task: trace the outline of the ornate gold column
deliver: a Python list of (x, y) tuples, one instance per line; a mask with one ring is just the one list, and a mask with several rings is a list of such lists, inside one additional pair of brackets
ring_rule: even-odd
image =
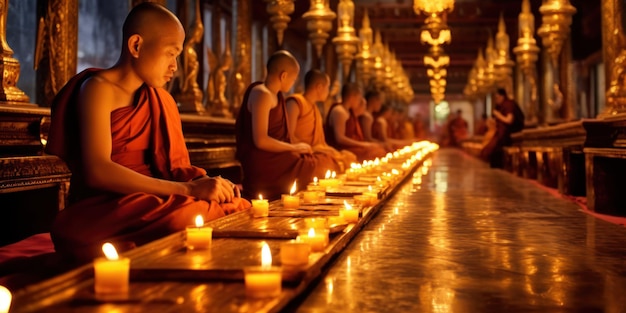
[[(195, 0), (195, 17), (193, 23), (187, 32), (186, 38), (183, 46), (182, 59), (182, 65), (179, 69), (178, 91), (173, 95), (180, 105), (179, 109), (181, 112), (194, 113), (204, 113), (205, 109), (202, 102), (204, 95), (198, 84), (198, 75), (200, 71), (200, 62), (198, 56), (197, 47), (201, 45), (204, 34), (204, 26), (202, 22), (201, 13), (200, 0)], [(185, 6), (182, 10), (188, 10)]]
[(25, 93), (16, 86), (16, 84), (19, 78), (20, 69), (20, 65), (18, 60), (12, 57), (14, 52), (9, 46), (6, 39), (6, 31), (8, 12), (8, 0), (0, 0), (0, 68), (2, 71), (2, 80), (0, 92), (0, 102), (17, 103), (22, 104), (29, 103), (30, 99)]
[(354, 3), (350, 0), (340, 0), (338, 4), (337, 23), (337, 36), (332, 41), (336, 48), (338, 58), (342, 65), (342, 74), (344, 83), (348, 81), (350, 74), (350, 68), (356, 52), (359, 39), (355, 35), (355, 30), (353, 26), (354, 22)]
[(234, 73), (231, 77), (231, 89), (232, 93), (231, 102), (231, 111), (233, 116), (237, 116), (242, 102), (245, 89), (251, 82), (251, 71), (252, 37), (251, 33), (252, 29), (251, 0), (235, 0), (237, 10), (236, 13), (236, 47), (235, 56), (236, 64)]
[(289, 15), (293, 13), (295, 7), (293, 1), (295, 0), (264, 0), (267, 4), (266, 9), (268, 14), (270, 14), (270, 21), (277, 35), (277, 42), (279, 46), (282, 46), (284, 32), (287, 27), (287, 25), (291, 19)]
[(602, 40), (603, 56), (605, 71), (605, 80), (607, 83), (606, 105), (605, 110), (598, 115), (599, 119), (622, 113), (626, 113), (626, 39), (624, 33), (624, 26), (622, 22), (624, 12), (623, 1), (619, 0), (602, 0), (601, 6), (602, 14)]
[(524, 74), (520, 77), (524, 80), (518, 85), (522, 86), (521, 97), (516, 99), (523, 106), (526, 117), (527, 124), (535, 124), (538, 120), (537, 114), (538, 110), (537, 93), (538, 88), (537, 83), (537, 73), (536, 64), (540, 50), (536, 43), (535, 37), (535, 20), (532, 13), (529, 0), (523, 0), (521, 13), (518, 18), (518, 35), (517, 46), (512, 50), (516, 56), (517, 68)]

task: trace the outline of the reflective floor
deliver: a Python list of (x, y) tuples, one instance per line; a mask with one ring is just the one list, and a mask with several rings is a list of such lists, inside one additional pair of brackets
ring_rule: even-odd
[(459, 151), (443, 149), (436, 153), (427, 166), (420, 168), (379, 213), (341, 254), (330, 270), (295, 311), (304, 313), (319, 312), (626, 312), (626, 228), (592, 218), (580, 211), (577, 205), (550, 194), (533, 183), (500, 170), (489, 169), (485, 164)]

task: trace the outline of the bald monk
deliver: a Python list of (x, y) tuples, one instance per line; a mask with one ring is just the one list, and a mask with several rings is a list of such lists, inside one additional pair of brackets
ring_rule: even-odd
[(340, 167), (331, 157), (324, 153), (314, 152), (309, 144), (302, 142), (292, 142), (291, 140), (283, 93), (291, 89), (298, 76), (300, 68), (296, 59), (288, 51), (280, 50), (271, 55), (267, 63), (267, 73), (265, 81), (252, 83), (245, 92), (241, 110), (236, 120), (237, 138), (237, 156), (241, 163), (244, 171), (243, 190), (245, 197), (255, 198), (260, 194), (269, 199), (278, 199), (281, 194), (288, 193), (295, 179), (300, 187), (304, 187), (316, 176), (321, 177), (327, 170), (338, 171)]
[(183, 136), (180, 118), (175, 100), (162, 87), (174, 76), (177, 69), (177, 58), (181, 51), (185, 35), (184, 30), (176, 16), (162, 6), (152, 3), (142, 3), (130, 11), (123, 25), (123, 43), (119, 60), (109, 69), (88, 69), (73, 77), (56, 96), (53, 103), (51, 127), (46, 152), (59, 156), (67, 163), (72, 173), (68, 207), (59, 213), (50, 233), (57, 251), (82, 260), (102, 255), (101, 244), (111, 240), (121, 251), (193, 225), (196, 215), (202, 215), (206, 221), (249, 207), (249, 203), (239, 197), (238, 191), (229, 180), (208, 177), (204, 170), (191, 165)]
[(393, 109), (386, 105), (383, 105), (380, 109), (376, 115), (372, 128), (372, 134), (375, 139), (385, 143), (388, 148), (389, 146), (391, 150), (395, 150), (411, 144), (413, 142), (409, 140), (396, 139), (391, 137), (393, 133), (391, 125), (392, 113)]
[(359, 162), (366, 160), (370, 160), (383, 156), (387, 153), (383, 146), (378, 143), (365, 141), (358, 119), (358, 116), (364, 113), (366, 109), (366, 103), (361, 93), (360, 87), (353, 83), (347, 83), (342, 88), (342, 103), (333, 104), (329, 110), (325, 130), (327, 143), (337, 149), (347, 149), (356, 155)]
[(360, 125), (362, 129), (365, 140), (373, 142), (377, 141), (372, 135), (372, 127), (374, 123), (375, 117), (382, 106), (384, 101), (383, 96), (379, 91), (375, 90), (368, 92), (365, 96), (367, 107), (366, 111), (358, 117)]
[(324, 153), (330, 156), (340, 165), (342, 170), (350, 166), (350, 164), (357, 161), (356, 156), (351, 152), (347, 150), (338, 151), (326, 143), (323, 126), (323, 118), (316, 103), (322, 102), (328, 98), (330, 83), (330, 79), (328, 75), (315, 68), (306, 73), (304, 79), (305, 89), (303, 94), (295, 94), (287, 98), (286, 103), (290, 134), (292, 142), (303, 142), (310, 145), (314, 151)]

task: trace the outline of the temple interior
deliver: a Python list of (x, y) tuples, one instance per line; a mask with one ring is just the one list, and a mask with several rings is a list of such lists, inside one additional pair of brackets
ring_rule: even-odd
[[(0, 312), (383, 312), (626, 312), (626, 197), (619, 182), (626, 174), (626, 1), (615, 0), (229, 0), (0, 0), (0, 206)], [(120, 253), (120, 260), (98, 258), (87, 262), (69, 262), (56, 250), (50, 235), (55, 218), (73, 203), (70, 196), (72, 174), (65, 160), (46, 151), (56, 96), (74, 75), (90, 68), (107, 69), (118, 61), (124, 21), (130, 10), (144, 2), (154, 2), (172, 11), (184, 27), (185, 39), (174, 76), (164, 87), (175, 100), (190, 164), (245, 189), (251, 175), (237, 151), (239, 119), (248, 111), (247, 87), (268, 78), (267, 62), (277, 50), (287, 50), (297, 61), (301, 70), (286, 96), (305, 93), (305, 75), (315, 68), (329, 77), (328, 94), (314, 104), (326, 127), (335, 104), (347, 102), (341, 87), (357, 85), (369, 109), (369, 94), (381, 95), (383, 109), (370, 113), (388, 129), (380, 140), (369, 140), (383, 145), (389, 153), (345, 165), (336, 175), (287, 186), (280, 200), (250, 199), (252, 207), (189, 227)], [(209, 231), (208, 248), (192, 248), (192, 232)], [(124, 275), (124, 292), (99, 292), (104, 284), (115, 289), (118, 275)], [(523, 118), (519, 129), (512, 128), (520, 115), (503, 109), (503, 102), (517, 105)], [(97, 277), (99, 268), (108, 266), (106, 276)], [(127, 262), (121, 274), (118, 261)]]

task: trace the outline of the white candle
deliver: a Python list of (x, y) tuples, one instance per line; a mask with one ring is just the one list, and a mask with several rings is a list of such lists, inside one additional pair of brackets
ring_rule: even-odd
[(320, 252), (324, 250), (329, 241), (328, 234), (328, 229), (319, 229), (309, 228), (309, 230), (304, 232), (300, 233), (299, 237), (301, 241), (311, 244), (311, 250), (314, 252)]
[(193, 250), (202, 250), (211, 248), (212, 234), (212, 227), (204, 227), (204, 222), (202, 216), (198, 215), (195, 220), (195, 227), (186, 227), (186, 245), (188, 249)]
[(299, 238), (296, 240), (292, 240), (281, 244), (280, 255), (282, 264), (285, 265), (299, 266), (308, 264), (309, 257), (311, 250), (310, 244), (299, 240)]
[(120, 258), (114, 246), (110, 243), (105, 243), (102, 248), (106, 258), (98, 258), (94, 260), (94, 288), (96, 294), (120, 294), (127, 293), (129, 288), (129, 274), (130, 260), (127, 258)]
[(340, 216), (342, 216), (347, 223), (356, 223), (358, 220), (359, 215), (359, 211), (352, 208), (352, 206), (345, 201), (347, 200), (344, 200), (344, 209), (340, 210)]
[(12, 299), (12, 295), (10, 291), (5, 287), (0, 285), (0, 313), (8, 313), (10, 308)]
[(263, 195), (259, 194), (259, 199), (253, 199), (251, 200), (252, 204), (251, 211), (253, 217), (267, 217), (269, 214), (269, 204), (267, 199), (263, 199)]
[(283, 194), (282, 197), (282, 202), (284, 207), (287, 208), (298, 208), (300, 205), (300, 200), (298, 196), (294, 196), (294, 194), (297, 190), (296, 182), (295, 180), (293, 184), (289, 195)]
[(261, 254), (261, 261), (262, 265), (259, 267), (248, 267), (244, 268), (244, 277), (246, 292), (247, 296), (256, 298), (273, 297), (280, 295), (282, 288), (282, 272), (280, 267), (272, 267), (272, 258), (269, 246), (264, 241)]

